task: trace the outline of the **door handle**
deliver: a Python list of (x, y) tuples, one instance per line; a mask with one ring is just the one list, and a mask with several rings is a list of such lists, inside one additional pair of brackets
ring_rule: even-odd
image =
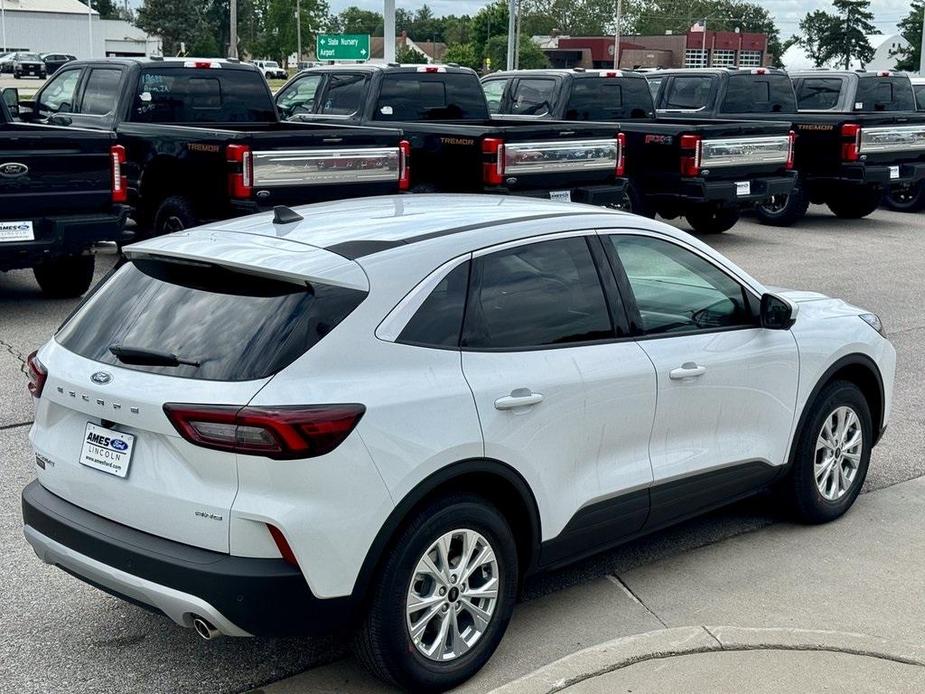
[(519, 388), (514, 390), (507, 396), (496, 399), (494, 403), (495, 408), (499, 410), (507, 410), (522, 407), (532, 406), (538, 404), (544, 400), (543, 394), (533, 392), (527, 388)]
[(702, 376), (706, 371), (706, 367), (697, 364), (693, 362), (685, 362), (681, 367), (673, 369), (669, 373), (669, 378), (672, 380), (681, 380), (698, 377)]

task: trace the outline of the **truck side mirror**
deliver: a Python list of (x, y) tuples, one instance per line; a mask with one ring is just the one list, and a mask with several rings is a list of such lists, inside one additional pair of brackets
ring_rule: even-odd
[(792, 327), (796, 321), (798, 306), (779, 296), (770, 293), (766, 293), (761, 296), (760, 313), (761, 328), (775, 330), (786, 330)]
[(13, 87), (8, 87), (3, 89), (2, 90), (2, 99), (13, 115), (19, 115), (19, 93), (17, 88)]

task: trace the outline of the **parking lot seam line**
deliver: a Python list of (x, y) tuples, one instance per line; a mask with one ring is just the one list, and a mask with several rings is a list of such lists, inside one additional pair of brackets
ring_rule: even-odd
[(720, 648), (726, 650), (723, 644), (709, 628), (703, 624), (702, 627), (707, 634), (720, 646)]
[(0, 431), (3, 431), (26, 426), (31, 426), (34, 422), (30, 420), (30, 421), (8, 424), (0, 425)]
[(28, 375), (26, 368), (26, 357), (21, 353), (12, 345), (0, 339), (0, 346), (4, 347), (9, 354), (10, 354), (20, 362), (20, 370), (23, 374)]
[(618, 575), (614, 574), (608, 574), (608, 579), (617, 586), (634, 602), (640, 606), (645, 610), (665, 628), (669, 628), (667, 624), (650, 608), (640, 599)]

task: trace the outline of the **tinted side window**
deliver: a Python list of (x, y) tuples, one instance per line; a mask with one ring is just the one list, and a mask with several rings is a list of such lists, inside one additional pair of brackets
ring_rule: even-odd
[(663, 77), (648, 77), (647, 80), (653, 101), (657, 102), (656, 103), (656, 108), (660, 107), (658, 103), (659, 90), (664, 79)]
[(330, 115), (339, 115), (348, 116), (356, 114), (360, 109), (365, 91), (366, 76), (360, 74), (333, 74), (329, 78), (319, 113)]
[(692, 110), (706, 108), (709, 104), (714, 80), (713, 76), (676, 76), (670, 83), (663, 108)]
[(83, 94), (80, 113), (91, 115), (108, 115), (115, 109), (121, 77), (121, 71), (114, 69), (91, 69)]
[(58, 73), (47, 85), (41, 95), (38, 105), (38, 112), (43, 113), (67, 113), (73, 111), (76, 88), (82, 71), (77, 69)]
[(322, 74), (313, 74), (301, 78), (280, 94), (277, 98), (277, 104), (281, 111), (287, 116), (303, 113), (314, 113), (319, 87), (322, 81)]
[(697, 255), (672, 243), (649, 237), (613, 234), (606, 237), (616, 250), (629, 281), (642, 322), (642, 328), (646, 334), (670, 333), (754, 325), (744, 288), (721, 270)]
[(582, 236), (540, 242), (494, 253), (478, 258), (474, 261), (462, 343), (464, 347), (483, 349), (522, 349), (584, 342), (612, 338), (614, 333), (601, 283), (586, 240)]
[(914, 91), (916, 99), (918, 110), (925, 110), (925, 84), (918, 84), (914, 86)]
[(487, 80), (481, 84), (487, 100), (490, 113), (495, 114), (501, 113), (504, 91), (510, 81), (506, 79), (496, 79), (492, 80)]
[(749, 75), (731, 75), (728, 80), (722, 111), (728, 113), (794, 113), (796, 109), (796, 102), (791, 81), (786, 75), (753, 76)]
[(478, 79), (474, 74), (456, 73), (402, 73), (389, 73), (383, 77), (379, 98), (374, 115), (375, 119), (385, 121), (458, 120), (486, 120), (490, 118), (486, 99)]
[(842, 80), (838, 78), (803, 78), (797, 85), (796, 89), (798, 108), (806, 110), (828, 110), (836, 107), (842, 87)]
[(555, 79), (532, 79), (520, 78), (516, 84), (511, 109), (511, 114), (524, 115), (543, 116), (548, 114), (556, 85)]
[(469, 262), (465, 262), (448, 273), (435, 288), (415, 313), (400, 334), (397, 341), (402, 343), (442, 347), (458, 347), (459, 343), (469, 279)]

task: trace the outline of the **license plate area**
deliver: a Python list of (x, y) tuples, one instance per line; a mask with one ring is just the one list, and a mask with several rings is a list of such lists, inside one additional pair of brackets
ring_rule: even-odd
[(122, 478), (126, 478), (131, 460), (135, 442), (135, 435), (117, 431), (88, 422), (86, 427), (79, 460), (82, 465)]
[(550, 191), (549, 196), (550, 200), (561, 202), (571, 202), (571, 193), (570, 189), (565, 191)]
[(31, 241), (35, 240), (33, 221), (0, 221), (0, 243), (13, 242)]
[(892, 180), (899, 179), (900, 175), (900, 167), (897, 165), (893, 166), (889, 166), (889, 178)]
[(744, 196), (751, 195), (751, 181), (738, 181), (735, 183), (736, 187), (736, 192), (737, 196)]

